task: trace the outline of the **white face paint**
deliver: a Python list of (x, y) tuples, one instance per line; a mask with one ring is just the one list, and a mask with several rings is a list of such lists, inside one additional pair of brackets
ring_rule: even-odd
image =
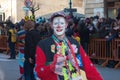
[(61, 17), (55, 17), (53, 20), (53, 24), (52, 25), (54, 32), (55, 35), (60, 36), (64, 35), (65, 34), (65, 30), (67, 26), (67, 24), (65, 18)]

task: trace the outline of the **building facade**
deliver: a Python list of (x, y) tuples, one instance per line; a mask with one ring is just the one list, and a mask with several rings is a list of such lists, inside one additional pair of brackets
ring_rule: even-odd
[(101, 17), (104, 17), (104, 0), (86, 0), (85, 4), (86, 6), (85, 7), (85, 11), (86, 17), (96, 16), (97, 15)]
[(105, 0), (105, 14), (107, 14), (106, 17), (116, 18), (118, 14), (118, 10), (120, 7), (120, 0)]
[(108, 18), (108, 17), (112, 18), (116, 18), (118, 13), (118, 8), (120, 8), (120, 0), (85, 0), (85, 13), (86, 17), (89, 17), (98, 15), (100, 17), (104, 17)]
[[(35, 15), (36, 17), (43, 16), (47, 14), (48, 14), (59, 11), (64, 10), (64, 8), (69, 8), (69, 2), (70, 0), (5, 0), (0, 0), (0, 17), (1, 21), (5, 21), (6, 20), (10, 17), (12, 18), (10, 19), (14, 22), (20, 21), (21, 19), (25, 17), (25, 15), (29, 15), (30, 17), (31, 13), (25, 6), (26, 6), (25, 3), (26, 5), (25, 1), (33, 1), (33, 2), (32, 4), (36, 7), (38, 7), (39, 4), (39, 10), (35, 11)], [(80, 13), (84, 14), (84, 4), (83, 2), (85, 1), (81, 0), (72, 0), (70, 1), (72, 1), (72, 7), (76, 8), (78, 13)], [(28, 10), (27, 12), (25, 11)]]
[[(77, 13), (85, 14), (86, 17), (89, 17), (98, 15), (100, 17), (107, 17), (116, 18), (116, 17), (118, 14), (118, 8), (120, 8), (120, 0), (4, 0), (0, 0), (0, 21), (4, 21), (8, 19), (10, 17), (12, 18), (10, 19), (14, 22), (20, 21), (23, 17), (24, 18), (26, 14), (29, 15), (29, 16), (31, 15), (31, 11), (30, 11), (25, 7), (26, 5), (25, 6), (25, 1), (33, 1), (33, 3), (31, 3), (37, 7), (38, 4), (39, 6), (39, 10), (36, 11), (35, 14), (36, 17), (42, 16), (53, 13), (54, 12), (60, 11), (65, 9), (63, 8), (69, 8), (70, 6), (70, 1), (72, 2), (72, 8), (73, 8), (77, 9)], [(27, 13), (26, 12), (26, 10), (28, 10)]]

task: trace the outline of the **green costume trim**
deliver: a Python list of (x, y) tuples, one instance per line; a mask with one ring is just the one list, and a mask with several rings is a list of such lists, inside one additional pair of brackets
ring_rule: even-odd
[(52, 63), (50, 62), (46, 62), (45, 64), (46, 66)]

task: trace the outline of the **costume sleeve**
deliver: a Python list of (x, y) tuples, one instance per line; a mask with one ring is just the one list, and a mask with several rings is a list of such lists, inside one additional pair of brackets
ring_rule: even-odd
[(54, 72), (50, 69), (50, 65), (46, 65), (48, 66), (44, 65), (46, 64), (46, 57), (42, 49), (38, 46), (37, 45), (36, 52), (36, 60), (35, 71), (38, 77), (42, 79), (40, 80), (50, 80), (48, 79), (54, 80), (58, 80), (55, 78), (57, 78)]
[(93, 64), (89, 58), (86, 54), (81, 45), (80, 47), (80, 53), (82, 58), (83, 66), (84, 64), (84, 69), (86, 73), (87, 79), (90, 80), (103, 80), (101, 76)]

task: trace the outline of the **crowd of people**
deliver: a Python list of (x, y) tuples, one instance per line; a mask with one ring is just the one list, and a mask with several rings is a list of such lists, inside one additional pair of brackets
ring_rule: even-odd
[(5, 23), (7, 27), (1, 23), (0, 26), (0, 34), (2, 35), (6, 35), (8, 36), (8, 40), (10, 51), (10, 58), (8, 59), (15, 59), (17, 54), (15, 48), (16, 42), (18, 46), (18, 61), (20, 68), (20, 77), (18, 80), (47, 80), (51, 79), (52, 80), (103, 80), (99, 73), (97, 71), (92, 63), (86, 54), (88, 53), (88, 45), (92, 37), (93, 38), (104, 38), (108, 41), (110, 41), (116, 38), (120, 37), (119, 29), (120, 31), (120, 21), (119, 19), (115, 19), (107, 18), (109, 19), (104, 18), (100, 18), (97, 16), (92, 17), (88, 18), (82, 18), (72, 17), (74, 18), (66, 17), (63, 13), (57, 12), (59, 13), (54, 13), (49, 20), (50, 21), (45, 21), (45, 20), (40, 23), (36, 23), (35, 21), (29, 20), (25, 21), (23, 18), (19, 23), (14, 24), (10, 21), (9, 20)]

